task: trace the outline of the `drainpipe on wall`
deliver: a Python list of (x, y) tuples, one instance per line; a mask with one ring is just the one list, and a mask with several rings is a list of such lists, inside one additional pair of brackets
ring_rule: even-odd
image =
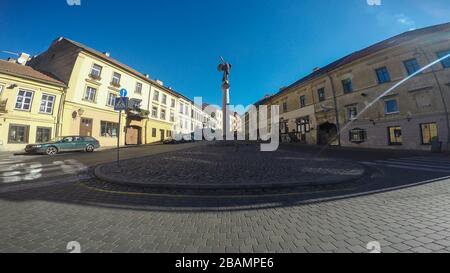
[(336, 120), (337, 134), (338, 146), (341, 146), (341, 138), (340, 123), (338, 107), (337, 102), (336, 91), (333, 78), (327, 72), (327, 76), (330, 80), (332, 89), (334, 105)]
[[(439, 92), (440, 93), (444, 108), (446, 117), (447, 133), (447, 149), (449, 149), (450, 147), (450, 119), (448, 107), (446, 102), (445, 99), (444, 93), (442, 89), (442, 85), (440, 83), (433, 67), (434, 66), (430, 67), (431, 70), (434, 78), (437, 84)], [(431, 62), (425, 52), (422, 48), (417, 48), (421, 51), (425, 58), (427, 62), (427, 63), (431, 63)]]
[(64, 88), (63, 92), (60, 99), (58, 110), (57, 120), (57, 124), (55, 133), (55, 137), (59, 137), (61, 133), (62, 129), (61, 131), (62, 124), (61, 123), (63, 112), (64, 102), (65, 104), (66, 92), (67, 90)]

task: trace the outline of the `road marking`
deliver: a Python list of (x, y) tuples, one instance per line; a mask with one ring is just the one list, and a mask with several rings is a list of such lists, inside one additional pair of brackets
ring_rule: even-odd
[(450, 173), (450, 157), (449, 159), (438, 157), (412, 157), (410, 158), (391, 159), (383, 160), (378, 160), (371, 162), (369, 161), (359, 162), (365, 165), (374, 166), (379, 166), (391, 168), (404, 169), (410, 170), (430, 172), (439, 173)]

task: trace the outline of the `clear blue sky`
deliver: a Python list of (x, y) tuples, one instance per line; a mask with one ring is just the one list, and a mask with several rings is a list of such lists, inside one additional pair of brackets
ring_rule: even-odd
[[(152, 77), (163, 80), (165, 84), (190, 97), (203, 96), (205, 101), (217, 104), (221, 102), (220, 84), (221, 76), (216, 69), (221, 54), (233, 64), (232, 78), (232, 103), (246, 105), (261, 99), (265, 94), (277, 92), (280, 87), (288, 85), (312, 71), (314, 67), (323, 66), (336, 59), (379, 41), (408, 30), (450, 21), (450, 0), (381, 0), (382, 6), (369, 6), (366, 0), (171, 0), (149, 1), (123, 0), (119, 1), (81, 0), (82, 5), (77, 7), (67, 5), (66, 0), (33, 1), (17, 0), (0, 0), (0, 50), (22, 51), (35, 55), (47, 49), (53, 39), (60, 36), (71, 38), (101, 51), (110, 51), (113, 57)], [(4, 59), (9, 56), (0, 53), (0, 58)]]

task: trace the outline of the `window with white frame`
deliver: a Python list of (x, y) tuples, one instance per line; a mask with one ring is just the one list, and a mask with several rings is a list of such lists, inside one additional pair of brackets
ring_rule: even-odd
[(91, 72), (90, 76), (95, 79), (100, 79), (101, 77), (102, 67), (100, 65), (94, 64), (91, 70)]
[(184, 113), (184, 104), (180, 103), (180, 112), (179, 110), (180, 114), (182, 114)]
[(115, 106), (115, 102), (117, 97), (117, 95), (113, 93), (109, 93), (108, 96), (107, 102), (107, 106), (113, 107)]
[(138, 83), (140, 82), (136, 83), (136, 86), (135, 93), (140, 94), (142, 94), (142, 87), (143, 87), (142, 83)]
[(172, 99), (171, 102), (171, 107), (174, 108), (176, 107), (176, 103), (175, 99)]
[(43, 94), (41, 99), (41, 103), (39, 112), (42, 113), (48, 114), (52, 114), (55, 102), (56, 97), (52, 95), (44, 94)]
[(95, 102), (97, 89), (92, 87), (87, 87), (84, 98), (84, 100), (91, 102)]
[(29, 111), (31, 110), (32, 101), (34, 92), (32, 91), (23, 90), (19, 90), (17, 97), (16, 103), (15, 105), (15, 109)]
[(162, 120), (166, 120), (166, 111), (167, 110), (161, 109), (160, 116), (161, 121)]
[(121, 76), (122, 75), (116, 72), (114, 72), (113, 75), (112, 79), (111, 84), (115, 86), (120, 86)]
[(154, 100), (155, 101), (159, 101), (159, 91), (154, 91), (153, 101)]
[(175, 121), (175, 115), (173, 111), (171, 111), (170, 114), (170, 121), (173, 122)]
[(167, 96), (168, 95), (164, 94), (162, 96), (162, 102), (163, 104), (167, 104)]
[(158, 108), (156, 107), (152, 107), (152, 118), (157, 118), (158, 114)]

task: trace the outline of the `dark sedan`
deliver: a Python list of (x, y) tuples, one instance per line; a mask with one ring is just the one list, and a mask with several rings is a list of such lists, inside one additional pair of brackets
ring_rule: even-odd
[(100, 147), (99, 143), (95, 138), (91, 137), (71, 136), (65, 137), (60, 137), (47, 143), (35, 144), (26, 146), (25, 152), (30, 153), (40, 154), (55, 155), (60, 152), (77, 151), (93, 152)]

